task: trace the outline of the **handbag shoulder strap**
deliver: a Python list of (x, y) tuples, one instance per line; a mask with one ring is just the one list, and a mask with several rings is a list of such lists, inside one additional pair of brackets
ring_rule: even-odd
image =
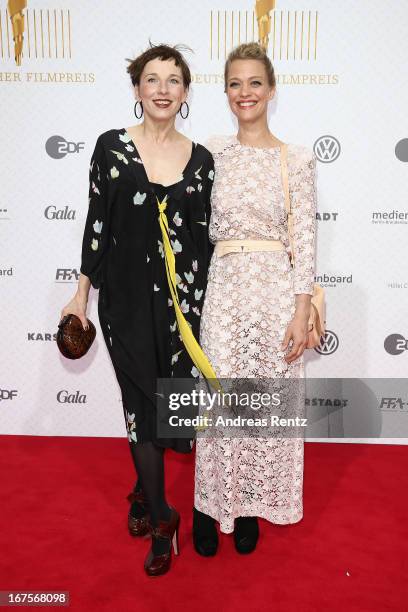
[(290, 247), (291, 265), (294, 265), (293, 231), (292, 223), (293, 222), (290, 197), (289, 190), (288, 171), (287, 158), (287, 144), (283, 143), (280, 147), (281, 176), (284, 195), (285, 207), (287, 213), (288, 231), (288, 235)]

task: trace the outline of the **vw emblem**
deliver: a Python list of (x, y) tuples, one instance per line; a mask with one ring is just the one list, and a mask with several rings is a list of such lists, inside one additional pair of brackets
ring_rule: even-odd
[(334, 137), (329, 135), (319, 137), (314, 144), (313, 150), (318, 160), (323, 163), (330, 163), (334, 161), (338, 158), (340, 154), (341, 148), (339, 141)]
[(315, 351), (322, 355), (329, 355), (335, 352), (339, 345), (339, 341), (337, 335), (333, 332), (327, 329), (321, 341), (319, 346), (315, 347)]

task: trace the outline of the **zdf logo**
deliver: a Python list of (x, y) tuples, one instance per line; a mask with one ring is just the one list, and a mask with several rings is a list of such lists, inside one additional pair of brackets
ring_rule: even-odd
[(405, 337), (397, 333), (395, 333), (388, 336), (384, 341), (384, 348), (386, 352), (392, 355), (398, 355), (402, 353), (408, 349), (408, 341)]
[(17, 396), (17, 390), (12, 390), (0, 389), (0, 401), (3, 400), (10, 400)]
[(79, 142), (77, 143), (66, 141), (63, 137), (54, 135), (56, 136), (52, 136), (46, 141), (45, 146), (46, 151), (49, 156), (55, 159), (60, 159), (64, 157), (69, 153), (79, 153), (79, 151), (84, 149), (84, 142)]

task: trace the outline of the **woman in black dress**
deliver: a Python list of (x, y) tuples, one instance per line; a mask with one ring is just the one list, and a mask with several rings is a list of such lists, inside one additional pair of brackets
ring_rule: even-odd
[(135, 114), (144, 121), (135, 127), (110, 130), (100, 135), (97, 140), (90, 167), (89, 206), (83, 238), (81, 272), (77, 293), (60, 315), (77, 314), (86, 328), (86, 310), (90, 285), (99, 290), (98, 309), (100, 324), (122, 394), (123, 406), (129, 442), (138, 477), (135, 487), (129, 498), (131, 505), (128, 518), (129, 532), (134, 535), (152, 534), (152, 547), (145, 562), (145, 570), (150, 576), (164, 573), (170, 568), (172, 539), (177, 553), (178, 513), (166, 503), (164, 489), (163, 448), (170, 447), (179, 452), (190, 452), (192, 440), (159, 438), (157, 434), (157, 378), (197, 378), (199, 373), (191, 359), (179, 331), (173, 301), (167, 280), (162, 230), (159, 221), (159, 201), (168, 220), (168, 234), (175, 261), (179, 306), (195, 337), (199, 337), (199, 323), (207, 279), (207, 270), (211, 252), (207, 225), (210, 215), (210, 197), (214, 174), (212, 156), (203, 146), (192, 142), (174, 129), (178, 111), (184, 119), (190, 110), (186, 101), (191, 80), (190, 71), (182, 55), (176, 48), (162, 45), (150, 48), (129, 64), (128, 71), (135, 89)]

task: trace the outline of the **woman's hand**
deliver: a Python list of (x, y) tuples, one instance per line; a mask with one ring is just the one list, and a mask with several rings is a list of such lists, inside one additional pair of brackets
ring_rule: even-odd
[(88, 328), (88, 324), (86, 316), (87, 304), (88, 299), (84, 296), (80, 296), (77, 292), (71, 301), (65, 306), (61, 312), (61, 319), (69, 314), (73, 314), (77, 316), (81, 321), (82, 325), (85, 330)]
[(79, 280), (78, 288), (76, 293), (72, 300), (65, 306), (61, 312), (61, 321), (67, 314), (75, 314), (81, 321), (82, 325), (85, 330), (88, 328), (88, 322), (86, 316), (87, 305), (90, 286), (90, 282), (89, 278), (81, 273)]
[(291, 363), (300, 357), (306, 348), (308, 335), (308, 318), (302, 317), (298, 317), (295, 315), (288, 325), (281, 348), (281, 350), (286, 350), (291, 339), (293, 343), (290, 351), (284, 358), (287, 363)]
[(309, 321), (311, 302), (311, 296), (307, 294), (296, 294), (296, 311), (294, 316), (288, 326), (282, 343), (281, 350), (286, 350), (291, 340), (292, 340), (291, 350), (284, 358), (287, 363), (291, 363), (300, 357), (303, 353), (307, 345), (309, 326), (308, 321)]

